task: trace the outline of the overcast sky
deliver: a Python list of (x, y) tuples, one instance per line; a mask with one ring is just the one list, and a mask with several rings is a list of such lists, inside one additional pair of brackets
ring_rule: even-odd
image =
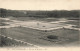
[(80, 9), (80, 0), (0, 0), (0, 8), (3, 8), (15, 10), (64, 10), (62, 9), (67, 10), (75, 10)]

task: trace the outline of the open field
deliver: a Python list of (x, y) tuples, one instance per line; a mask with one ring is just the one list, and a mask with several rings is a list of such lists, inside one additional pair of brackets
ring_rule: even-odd
[[(31, 18), (27, 17), (27, 18), (22, 17), (18, 18), (9, 17), (9, 19), (7, 19), (8, 21), (2, 19), (0, 20), (4, 20), (0, 23), (10, 24), (8, 25), (6, 25), (0, 26), (0, 34), (3, 35), (8, 36), (6, 37), (11, 37), (11, 38), (20, 40), (26, 42), (39, 46), (79, 46), (79, 40), (80, 42), (79, 37), (80, 33), (78, 32), (80, 32), (79, 25), (79, 20), (68, 20), (63, 18), (59, 19), (61, 18), (57, 19), (59, 18), (50, 18), (52, 19), (48, 18), (42, 18), (44, 19), (39, 18), (41, 19), (37, 18)], [(78, 28), (74, 27), (77, 26), (78, 26)], [(8, 43), (7, 41), (6, 43)]]

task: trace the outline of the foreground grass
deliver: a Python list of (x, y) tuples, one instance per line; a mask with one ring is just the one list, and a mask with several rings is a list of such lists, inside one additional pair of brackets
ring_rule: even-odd
[(21, 42), (19, 42), (13, 39), (10, 39), (6, 37), (4, 37), (0, 35), (0, 47), (23, 47), (21, 46), (31, 47), (27, 44), (25, 44)]
[[(27, 42), (37, 45), (42, 46), (57, 46), (55, 45), (60, 46), (67, 46), (65, 45), (71, 46), (69, 45), (73, 46), (70, 44), (76, 45), (77, 44), (78, 46), (79, 40), (79, 31), (77, 30), (67, 29), (63, 29), (53, 30), (45, 32), (46, 31), (32, 29), (23, 27), (15, 27), (17, 28), (4, 29), (3, 33), (2, 31), (3, 34), (8, 36), (14, 38)], [(58, 38), (60, 39), (56, 39), (56, 41), (53, 39), (46, 38), (51, 35), (52, 35), (59, 37)], [(5, 31), (5, 32), (4, 33), (4, 31)]]

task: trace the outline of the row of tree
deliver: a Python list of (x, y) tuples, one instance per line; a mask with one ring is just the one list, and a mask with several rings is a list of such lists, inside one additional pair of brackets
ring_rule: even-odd
[(6, 17), (10, 16), (17, 17), (36, 17), (40, 18), (47, 17), (54, 17), (58, 18), (63, 17), (79, 17), (80, 15), (80, 10), (70, 10), (72, 11), (64, 10), (59, 10), (47, 11), (34, 11), (22, 10), (9, 10), (1, 8), (0, 9), (0, 17)]

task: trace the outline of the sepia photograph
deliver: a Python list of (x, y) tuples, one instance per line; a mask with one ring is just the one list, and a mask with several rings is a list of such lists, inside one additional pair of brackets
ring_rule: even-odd
[[(45, 51), (49, 48), (66, 47), (64, 48), (69, 47), (80, 47), (80, 0), (0, 0), (0, 48), (15, 48), (13, 49), (18, 48), (20, 50), (19, 48), (36, 48), (35, 49), (30, 49), (32, 50), (40, 50), (42, 49), (37, 49), (38, 48), (42, 48), (43, 50), (43, 47)], [(29, 50), (31, 50), (29, 49), (27, 49)]]

